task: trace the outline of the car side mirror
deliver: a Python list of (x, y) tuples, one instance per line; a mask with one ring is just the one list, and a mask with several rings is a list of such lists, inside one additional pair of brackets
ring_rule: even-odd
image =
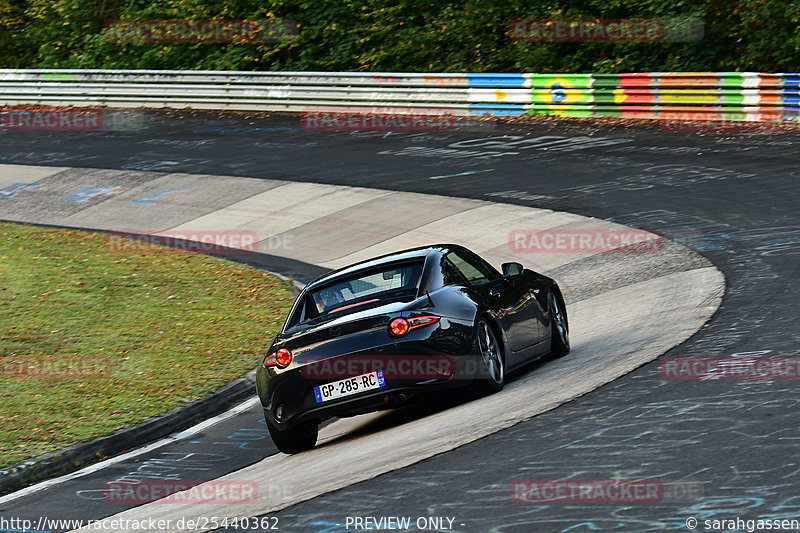
[(511, 262), (502, 264), (502, 271), (505, 278), (510, 280), (515, 278), (521, 275), (523, 271), (523, 266), (519, 263), (515, 262)]

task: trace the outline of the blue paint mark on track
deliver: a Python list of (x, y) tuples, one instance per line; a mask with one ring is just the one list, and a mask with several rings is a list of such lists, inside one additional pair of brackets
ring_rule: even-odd
[(101, 195), (109, 195), (118, 194), (128, 189), (126, 189), (119, 187), (88, 187), (66, 196), (62, 198), (62, 201), (66, 201), (80, 203)]
[(168, 190), (166, 191), (159, 192), (146, 197), (131, 201), (132, 204), (141, 205), (152, 205), (159, 202), (159, 201), (168, 197), (183, 194), (187, 191), (177, 190)]
[(32, 190), (41, 187), (41, 184), (15, 183), (0, 190), (0, 199), (10, 198), (21, 192), (25, 190)]

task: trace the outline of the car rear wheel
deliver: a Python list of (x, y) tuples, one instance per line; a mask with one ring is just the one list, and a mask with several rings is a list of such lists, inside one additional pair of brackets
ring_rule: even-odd
[(477, 329), (477, 343), (484, 372), (485, 375), (479, 380), (478, 389), (482, 392), (488, 394), (494, 393), (499, 391), (503, 388), (505, 381), (505, 372), (503, 360), (502, 349), (492, 328), (487, 321), (482, 319), (478, 322)]
[(570, 350), (568, 321), (564, 304), (560, 295), (555, 292), (551, 292), (548, 297), (548, 302), (551, 330), (551, 338), (550, 357), (555, 358), (563, 357), (568, 354)]
[(267, 426), (272, 440), (280, 451), (287, 454), (294, 454), (309, 450), (315, 446), (318, 436), (318, 424), (314, 422), (306, 422), (285, 430), (280, 430), (267, 420)]

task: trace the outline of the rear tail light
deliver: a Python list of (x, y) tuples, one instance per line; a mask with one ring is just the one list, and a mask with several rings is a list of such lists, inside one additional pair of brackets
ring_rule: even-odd
[(390, 335), (396, 337), (401, 337), (407, 334), (410, 330), (429, 325), (439, 321), (440, 317), (428, 315), (430, 316), (423, 316), (406, 319), (401, 317), (400, 318), (396, 318), (390, 322), (388, 330)]
[(292, 354), (290, 350), (285, 348), (282, 348), (269, 355), (265, 358), (263, 363), (264, 367), (271, 367), (276, 366), (279, 368), (287, 367), (292, 361)]
[(434, 316), (422, 316), (408, 319), (409, 329), (414, 329), (420, 327), (426, 326), (438, 322), (440, 319), (440, 317)]
[(389, 331), (390, 335), (397, 337), (401, 337), (408, 333), (410, 327), (409, 323), (406, 319), (402, 318), (395, 318), (389, 325)]
[(282, 367), (286, 367), (291, 363), (292, 359), (292, 354), (290, 350), (286, 349), (281, 349), (276, 352), (276, 359), (278, 366)]

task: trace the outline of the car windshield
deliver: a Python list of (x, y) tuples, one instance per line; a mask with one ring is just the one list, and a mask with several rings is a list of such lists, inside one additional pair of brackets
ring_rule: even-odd
[(315, 323), (325, 321), (333, 317), (374, 307), (388, 303), (415, 299), (423, 267), (422, 261), (383, 265), (379, 268), (360, 272), (308, 292), (298, 306), (288, 323), (289, 327), (304, 323)]

